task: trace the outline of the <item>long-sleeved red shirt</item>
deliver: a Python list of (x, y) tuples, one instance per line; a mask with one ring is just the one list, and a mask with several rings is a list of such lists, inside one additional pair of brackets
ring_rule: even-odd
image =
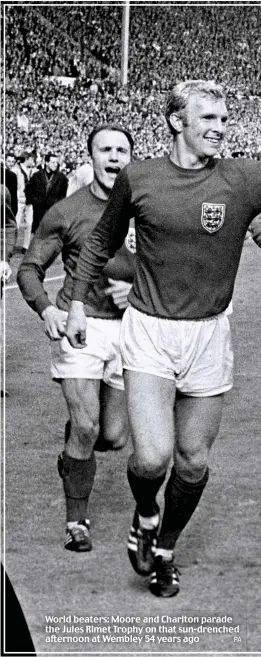
[[(44, 216), (25, 256), (19, 268), (17, 280), (22, 293), (26, 301), (40, 316), (45, 308), (51, 304), (43, 285), (45, 273), (57, 256), (61, 252), (66, 274), (62, 288), (58, 291), (56, 302), (59, 309), (68, 310), (70, 302), (74, 276), (78, 258), (82, 245), (98, 222), (108, 202), (95, 197), (88, 186), (82, 188), (67, 198), (53, 205)], [(86, 315), (110, 319), (120, 318), (123, 313), (114, 303), (112, 297), (105, 295), (105, 290), (108, 286), (108, 277), (118, 280), (132, 282), (135, 263), (135, 257), (132, 251), (124, 244), (120, 250), (113, 259), (109, 261), (103, 272), (99, 274), (99, 278), (88, 295), (84, 296), (85, 309)]]
[(83, 246), (78, 263), (72, 296), (76, 300), (83, 300), (87, 290), (92, 288), (107, 260), (119, 249), (127, 234), (130, 216), (135, 218), (137, 259), (133, 286), (129, 296), (130, 303), (142, 312), (164, 318), (183, 319), (198, 319), (213, 316), (225, 310), (231, 300), (245, 234), (251, 221), (261, 210), (261, 164), (253, 160), (211, 159), (206, 167), (194, 170), (181, 168), (172, 163), (169, 156), (135, 163), (127, 166), (118, 175), (107, 207), (101, 219)]

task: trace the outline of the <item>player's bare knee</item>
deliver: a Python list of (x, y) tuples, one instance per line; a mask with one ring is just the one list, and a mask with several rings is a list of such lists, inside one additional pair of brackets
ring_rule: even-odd
[(185, 452), (177, 452), (175, 460), (175, 467), (177, 472), (183, 479), (188, 481), (195, 482), (200, 481), (204, 475), (206, 471), (208, 462), (208, 454), (206, 450), (197, 450), (199, 451)]
[(128, 440), (129, 436), (129, 430), (128, 426), (124, 423), (115, 423), (115, 425), (111, 427), (106, 427), (103, 432), (104, 440), (110, 444), (110, 449), (115, 450), (122, 449), (126, 444)]
[(88, 444), (93, 446), (99, 434), (99, 423), (89, 417), (85, 417), (71, 423), (71, 439), (78, 443), (79, 447), (83, 446), (84, 447)]
[(128, 439), (128, 436), (124, 434), (122, 434), (115, 437), (112, 441), (108, 441), (110, 442), (110, 446), (112, 450), (119, 450), (123, 448), (127, 443)]
[(141, 477), (151, 478), (155, 478), (160, 476), (166, 472), (168, 465), (170, 456), (165, 454), (154, 453), (153, 456), (150, 454), (143, 453), (138, 455), (135, 459), (135, 465), (137, 471)]

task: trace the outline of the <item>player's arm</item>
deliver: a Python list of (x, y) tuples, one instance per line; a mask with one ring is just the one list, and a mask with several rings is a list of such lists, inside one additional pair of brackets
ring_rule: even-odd
[(98, 279), (108, 260), (114, 256), (116, 251), (121, 247), (127, 234), (130, 220), (133, 215), (133, 210), (131, 202), (131, 192), (126, 171), (124, 170), (118, 174), (106, 209), (99, 222), (83, 245), (77, 265), (76, 273), (72, 295), (72, 300), (68, 316), (66, 332), (69, 341), (73, 347), (80, 348), (85, 345), (86, 334), (86, 322), (84, 312), (83, 304), (87, 294)]
[(28, 304), (45, 322), (45, 331), (50, 339), (58, 339), (65, 333), (64, 320), (64, 313), (54, 306), (49, 299), (43, 285), (45, 274), (47, 270), (61, 251), (63, 246), (64, 236), (67, 230), (64, 218), (60, 214), (54, 205), (44, 216), (31, 242), (28, 250), (18, 270), (17, 281), (20, 289), (25, 300)]
[(251, 232), (253, 239), (260, 248), (261, 246), (261, 163), (251, 159), (246, 159), (242, 158), (237, 161), (240, 168), (244, 176), (245, 194), (249, 201), (250, 216), (254, 217), (247, 229)]
[(109, 261), (104, 270), (104, 275), (108, 276), (108, 285), (105, 291), (105, 296), (111, 296), (114, 304), (121, 310), (125, 310), (129, 304), (128, 300), (128, 296), (132, 287), (133, 280), (136, 266), (136, 235), (133, 217), (130, 222), (128, 233), (123, 246), (113, 259)]
[(10, 225), (12, 224), (8, 223), (6, 218), (5, 233), (5, 241), (1, 238), (1, 243), (5, 246), (4, 253), (1, 257), (0, 278), (3, 281), (7, 282), (11, 278), (12, 272), (9, 262), (13, 253), (16, 241), (17, 233), (17, 227), (16, 222), (14, 219), (15, 225)]
[(261, 229), (261, 163), (254, 160), (242, 158), (242, 160), (238, 160), (239, 164), (243, 169), (245, 177), (246, 196), (248, 196), (251, 213), (254, 218), (248, 228), (251, 232), (253, 239), (260, 248), (261, 244), (261, 237), (260, 233)]
[(17, 226), (15, 218), (11, 208), (11, 196), (8, 188), (1, 184), (1, 223), (0, 246), (0, 280), (7, 282), (10, 279), (12, 272), (9, 261), (13, 253), (17, 237)]

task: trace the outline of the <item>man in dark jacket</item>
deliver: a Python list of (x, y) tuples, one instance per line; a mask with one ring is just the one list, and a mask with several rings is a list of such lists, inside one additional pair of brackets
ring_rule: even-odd
[(68, 181), (65, 175), (58, 170), (58, 161), (57, 156), (49, 152), (45, 157), (45, 164), (44, 169), (34, 173), (25, 190), (27, 204), (32, 204), (33, 208), (33, 219), (32, 232), (35, 232), (42, 218), (48, 209), (52, 207), (52, 205), (65, 197), (67, 191)]
[(15, 157), (13, 153), (6, 153), (5, 167), (1, 162), (1, 184), (5, 185), (9, 191), (11, 196), (11, 209), (15, 217), (16, 216), (18, 207), (17, 188), (17, 175), (13, 172), (13, 168), (15, 164)]

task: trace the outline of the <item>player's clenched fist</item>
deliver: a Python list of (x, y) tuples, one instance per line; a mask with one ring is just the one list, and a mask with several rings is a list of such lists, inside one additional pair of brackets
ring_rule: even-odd
[(79, 301), (73, 300), (71, 303), (68, 315), (67, 323), (66, 328), (66, 334), (69, 341), (72, 347), (79, 349), (86, 346), (86, 318), (84, 310), (83, 303)]
[(56, 306), (50, 305), (44, 309), (41, 316), (44, 321), (45, 325), (45, 332), (49, 338), (49, 339), (54, 340), (60, 340), (63, 335), (65, 335), (65, 329), (67, 314), (68, 313), (57, 308)]

